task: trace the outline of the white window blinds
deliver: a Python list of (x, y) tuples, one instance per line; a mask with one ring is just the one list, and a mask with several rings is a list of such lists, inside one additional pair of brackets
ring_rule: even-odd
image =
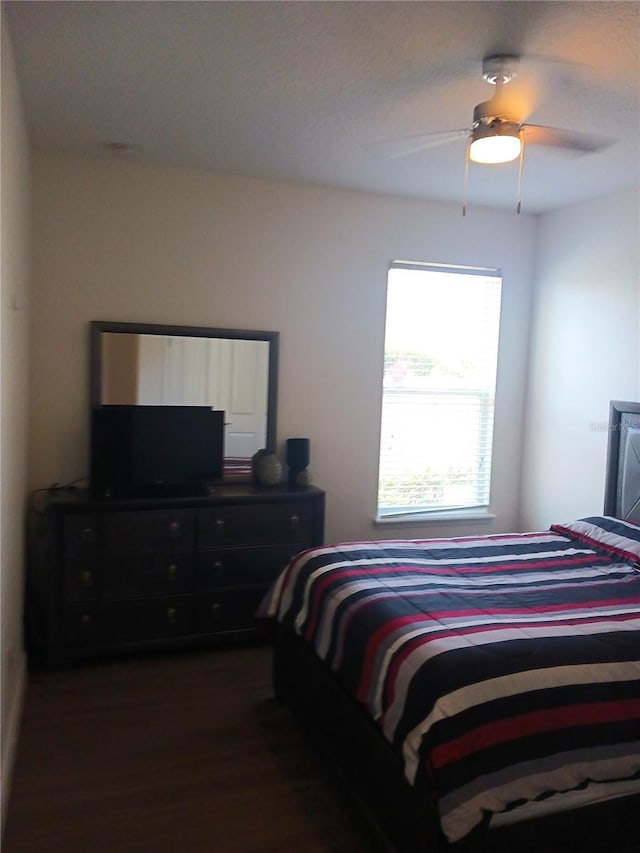
[(378, 500), (378, 518), (484, 507), (489, 506), (493, 428), (502, 280), (497, 270), (492, 270), (399, 262), (392, 264), (388, 278)]

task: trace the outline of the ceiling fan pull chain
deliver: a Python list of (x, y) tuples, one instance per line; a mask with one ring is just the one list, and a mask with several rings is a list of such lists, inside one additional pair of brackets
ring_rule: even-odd
[(467, 206), (468, 184), (470, 153), (471, 137), (469, 137), (467, 141), (465, 159), (464, 186), (462, 213), (462, 217), (466, 216)]
[(520, 132), (521, 148), (519, 157), (518, 178), (518, 182), (517, 203), (516, 210), (517, 214), (521, 214), (521, 200), (522, 180), (523, 166), (525, 142), (525, 137), (523, 129), (521, 127)]

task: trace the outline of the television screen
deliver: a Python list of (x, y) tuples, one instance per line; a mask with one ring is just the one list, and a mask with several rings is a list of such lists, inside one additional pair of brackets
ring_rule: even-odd
[(224, 413), (204, 406), (147, 406), (105, 405), (92, 411), (90, 485), (93, 495), (105, 497), (119, 497), (142, 495), (170, 495), (203, 493), (209, 485), (222, 479), (224, 422)]

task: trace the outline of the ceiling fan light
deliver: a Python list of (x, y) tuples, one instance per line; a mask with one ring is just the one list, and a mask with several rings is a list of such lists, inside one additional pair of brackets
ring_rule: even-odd
[(498, 164), (510, 162), (518, 158), (520, 154), (522, 145), (518, 126), (499, 126), (492, 128), (478, 128), (473, 131), (469, 154), (470, 159), (474, 162), (485, 164)]

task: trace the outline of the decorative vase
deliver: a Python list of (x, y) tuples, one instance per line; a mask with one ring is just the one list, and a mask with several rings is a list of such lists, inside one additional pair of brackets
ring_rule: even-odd
[(274, 486), (280, 483), (282, 478), (282, 466), (276, 455), (272, 453), (267, 452), (259, 457), (256, 463), (256, 479), (259, 484), (265, 486)]
[(290, 485), (302, 487), (308, 486), (311, 482), (311, 474), (309, 468), (305, 468), (296, 472), (292, 483), (290, 475)]
[(259, 484), (259, 477), (258, 468), (260, 460), (265, 456), (268, 455), (268, 451), (265, 449), (259, 449), (251, 458), (251, 471), (252, 481)]

